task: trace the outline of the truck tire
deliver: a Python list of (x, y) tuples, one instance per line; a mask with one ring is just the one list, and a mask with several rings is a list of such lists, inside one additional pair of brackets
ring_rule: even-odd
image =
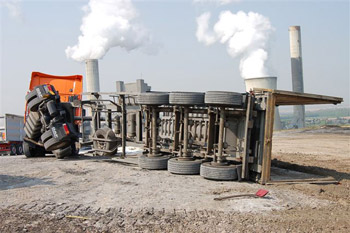
[(12, 144), (10, 146), (10, 155), (16, 155), (17, 154), (17, 150), (16, 145)]
[(40, 123), (40, 113), (36, 112), (30, 112), (28, 116), (28, 118), (30, 118), (34, 124)]
[(208, 163), (203, 163), (200, 168), (200, 175), (205, 178), (211, 180), (226, 181), (238, 180), (237, 170), (237, 166), (235, 165), (220, 166), (216, 165), (212, 165), (211, 162), (206, 162)]
[(205, 95), (205, 104), (209, 105), (220, 106), (241, 106), (243, 102), (243, 97), (241, 93), (230, 92), (224, 91), (207, 91)]
[(71, 142), (67, 139), (69, 138), (66, 138), (62, 140), (57, 139), (52, 137), (53, 138), (48, 139), (44, 144), (44, 146), (47, 151), (51, 151), (59, 149), (64, 147), (68, 145)]
[(41, 139), (42, 143), (44, 143), (51, 138), (52, 138), (52, 131), (50, 130), (48, 130), (41, 135)]
[(22, 155), (23, 153), (23, 147), (22, 143), (20, 144), (19, 144), (15, 147), (17, 147), (17, 155)]
[(170, 104), (179, 105), (200, 105), (204, 104), (204, 93), (194, 92), (171, 92), (169, 96), (169, 102)]
[(24, 141), (23, 144), (23, 149), (24, 153), (27, 158), (34, 157), (34, 154), (32, 148), (28, 145), (30, 144)]
[(30, 118), (28, 118), (26, 122), (26, 124), (28, 124), (31, 128), (33, 131), (37, 131), (41, 129), (41, 122), (32, 122), (34, 121)]
[(64, 148), (60, 149), (59, 149), (52, 151), (54, 155), (55, 155), (57, 159), (64, 159), (62, 158), (67, 157), (71, 155), (72, 153), (72, 149), (71, 145), (68, 146)]
[(96, 131), (94, 137), (97, 138), (110, 140), (114, 140), (113, 141), (107, 142), (103, 142), (95, 140), (93, 140), (93, 148), (96, 149), (100, 149), (109, 150), (112, 152), (98, 152), (97, 150), (97, 154), (104, 156), (105, 155), (112, 155), (116, 153), (118, 144), (117, 138), (115, 135), (115, 134), (112, 129), (108, 128), (101, 128)]
[(138, 95), (136, 99), (136, 103), (142, 105), (164, 105), (169, 104), (169, 95), (168, 93), (164, 93), (158, 92), (160, 93), (142, 93)]
[(27, 103), (27, 108), (32, 112), (36, 112), (38, 111), (38, 107), (43, 101), (44, 100), (38, 97), (37, 97), (33, 99)]
[(144, 155), (140, 155), (138, 161), (140, 169), (141, 168), (151, 170), (166, 170), (168, 165), (169, 156), (150, 157)]
[(25, 97), (26, 102), (28, 102), (32, 100), (33, 98), (37, 97), (37, 93), (36, 90), (32, 90), (32, 91), (28, 93)]
[(168, 161), (168, 171), (173, 174), (188, 175), (196, 175), (200, 173), (200, 168), (202, 161), (203, 160), (188, 160), (190, 161), (184, 160), (180, 160), (177, 158), (173, 158), (169, 160)]
[(28, 138), (32, 138), (33, 131), (32, 133), (32, 131), (27, 124), (26, 124), (24, 128), (25, 134)]
[(40, 133), (40, 129), (36, 131), (34, 131), (30, 128), (29, 124), (26, 124), (24, 128), (24, 130), (26, 134), (27, 137), (33, 139), (37, 139), (39, 137), (41, 132)]
[(36, 124), (33, 124), (32, 119), (31, 117), (28, 117), (24, 127), (24, 130), (28, 138), (35, 139), (39, 137), (41, 132), (41, 126), (42, 128), (41, 122), (37, 122)]
[(34, 145), (35, 146), (31, 146), (28, 142), (24, 141), (23, 144), (23, 150), (24, 154), (27, 158), (36, 157), (43, 157), (45, 156), (45, 152), (44, 148), (39, 147)]

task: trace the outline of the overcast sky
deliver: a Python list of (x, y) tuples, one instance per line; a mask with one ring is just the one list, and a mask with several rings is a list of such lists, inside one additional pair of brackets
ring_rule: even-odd
[[(291, 79), (288, 26), (300, 25), (302, 32), (304, 79), (305, 92), (342, 97), (345, 101), (344, 106), (349, 106), (350, 81), (349, 66), (350, 43), (349, 32), (349, 1), (234, 1), (230, 4), (222, 5), (218, 3), (195, 3), (191, 0), (174, 1), (148, 1), (132, 1), (138, 13), (137, 21), (148, 29), (160, 51), (155, 55), (146, 54), (140, 50), (126, 51), (120, 48), (112, 48), (99, 62), (101, 91), (110, 92), (115, 90), (115, 81), (122, 80), (130, 83), (142, 77), (154, 90), (171, 91), (197, 91), (220, 90), (244, 92), (244, 81), (239, 72), (239, 59), (230, 57), (224, 46), (218, 43), (210, 47), (198, 42), (196, 36), (196, 18), (204, 12), (211, 12), (212, 18), (211, 24), (215, 23), (221, 11), (228, 10), (235, 13), (241, 10), (245, 12), (253, 11), (267, 17), (275, 29), (270, 37), (268, 49), (272, 76), (278, 76), (278, 89), (291, 90)], [(17, 6), (1, 4), (0, 50), (1, 54), (0, 67), (0, 114), (9, 113), (24, 114), (24, 97), (27, 91), (32, 70), (55, 75), (85, 74), (84, 64), (67, 58), (65, 52), (66, 47), (77, 44), (83, 15), (82, 7), (89, 1), (19, 1)]]

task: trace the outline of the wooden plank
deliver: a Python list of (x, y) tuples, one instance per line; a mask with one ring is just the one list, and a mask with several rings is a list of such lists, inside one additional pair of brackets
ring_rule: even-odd
[(332, 177), (328, 176), (328, 177), (309, 178), (301, 179), (288, 179), (274, 180), (270, 180), (269, 183), (278, 183), (291, 182), (304, 181), (306, 182), (311, 181), (309, 182), (314, 181), (337, 181)]
[(323, 178), (317, 178), (301, 179), (283, 180), (271, 180), (264, 184), (268, 185), (272, 185), (287, 184), (297, 184), (301, 183), (316, 184), (336, 184), (340, 183), (332, 177), (325, 177)]
[(262, 172), (261, 176), (260, 183), (264, 184), (268, 182), (270, 180), (271, 164), (272, 139), (273, 133), (274, 118), (275, 106), (275, 98), (274, 94), (270, 93), (267, 93), (266, 110), (265, 124), (264, 143), (263, 155), (262, 168)]

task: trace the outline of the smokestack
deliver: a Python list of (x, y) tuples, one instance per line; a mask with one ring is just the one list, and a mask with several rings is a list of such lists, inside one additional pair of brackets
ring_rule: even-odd
[[(87, 88), (87, 92), (100, 92), (99, 79), (98, 60), (96, 59), (87, 59), (89, 60), (85, 60), (86, 66), (86, 74)], [(90, 96), (90, 98), (95, 98), (92, 96)]]
[[(245, 79), (246, 91), (249, 92), (249, 91), (254, 89), (255, 88), (277, 89), (277, 77), (255, 77), (257, 78), (253, 78)], [(278, 107), (275, 108), (274, 126), (274, 130), (278, 130), (282, 129)]]
[[(302, 60), (301, 37), (300, 26), (290, 26), (289, 29), (290, 43), (291, 65), (292, 77), (292, 81), (293, 91), (296, 92), (304, 93), (303, 74)], [(298, 128), (305, 128), (305, 105), (299, 105), (297, 106), (293, 106), (293, 125)]]

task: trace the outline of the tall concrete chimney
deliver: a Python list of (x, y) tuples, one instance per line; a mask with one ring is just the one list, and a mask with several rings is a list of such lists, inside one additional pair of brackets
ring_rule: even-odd
[[(86, 65), (86, 70), (87, 92), (100, 92), (99, 77), (98, 60), (96, 59), (89, 59), (85, 61)], [(90, 95), (90, 99), (95, 97), (91, 96)]]
[[(291, 65), (292, 77), (292, 81), (293, 91), (296, 92), (304, 93), (303, 74), (302, 60), (301, 37), (300, 26), (290, 26), (289, 29), (290, 43)], [(293, 106), (293, 119), (292, 123), (295, 127), (300, 128), (305, 128), (305, 105), (299, 105), (297, 106)]]

